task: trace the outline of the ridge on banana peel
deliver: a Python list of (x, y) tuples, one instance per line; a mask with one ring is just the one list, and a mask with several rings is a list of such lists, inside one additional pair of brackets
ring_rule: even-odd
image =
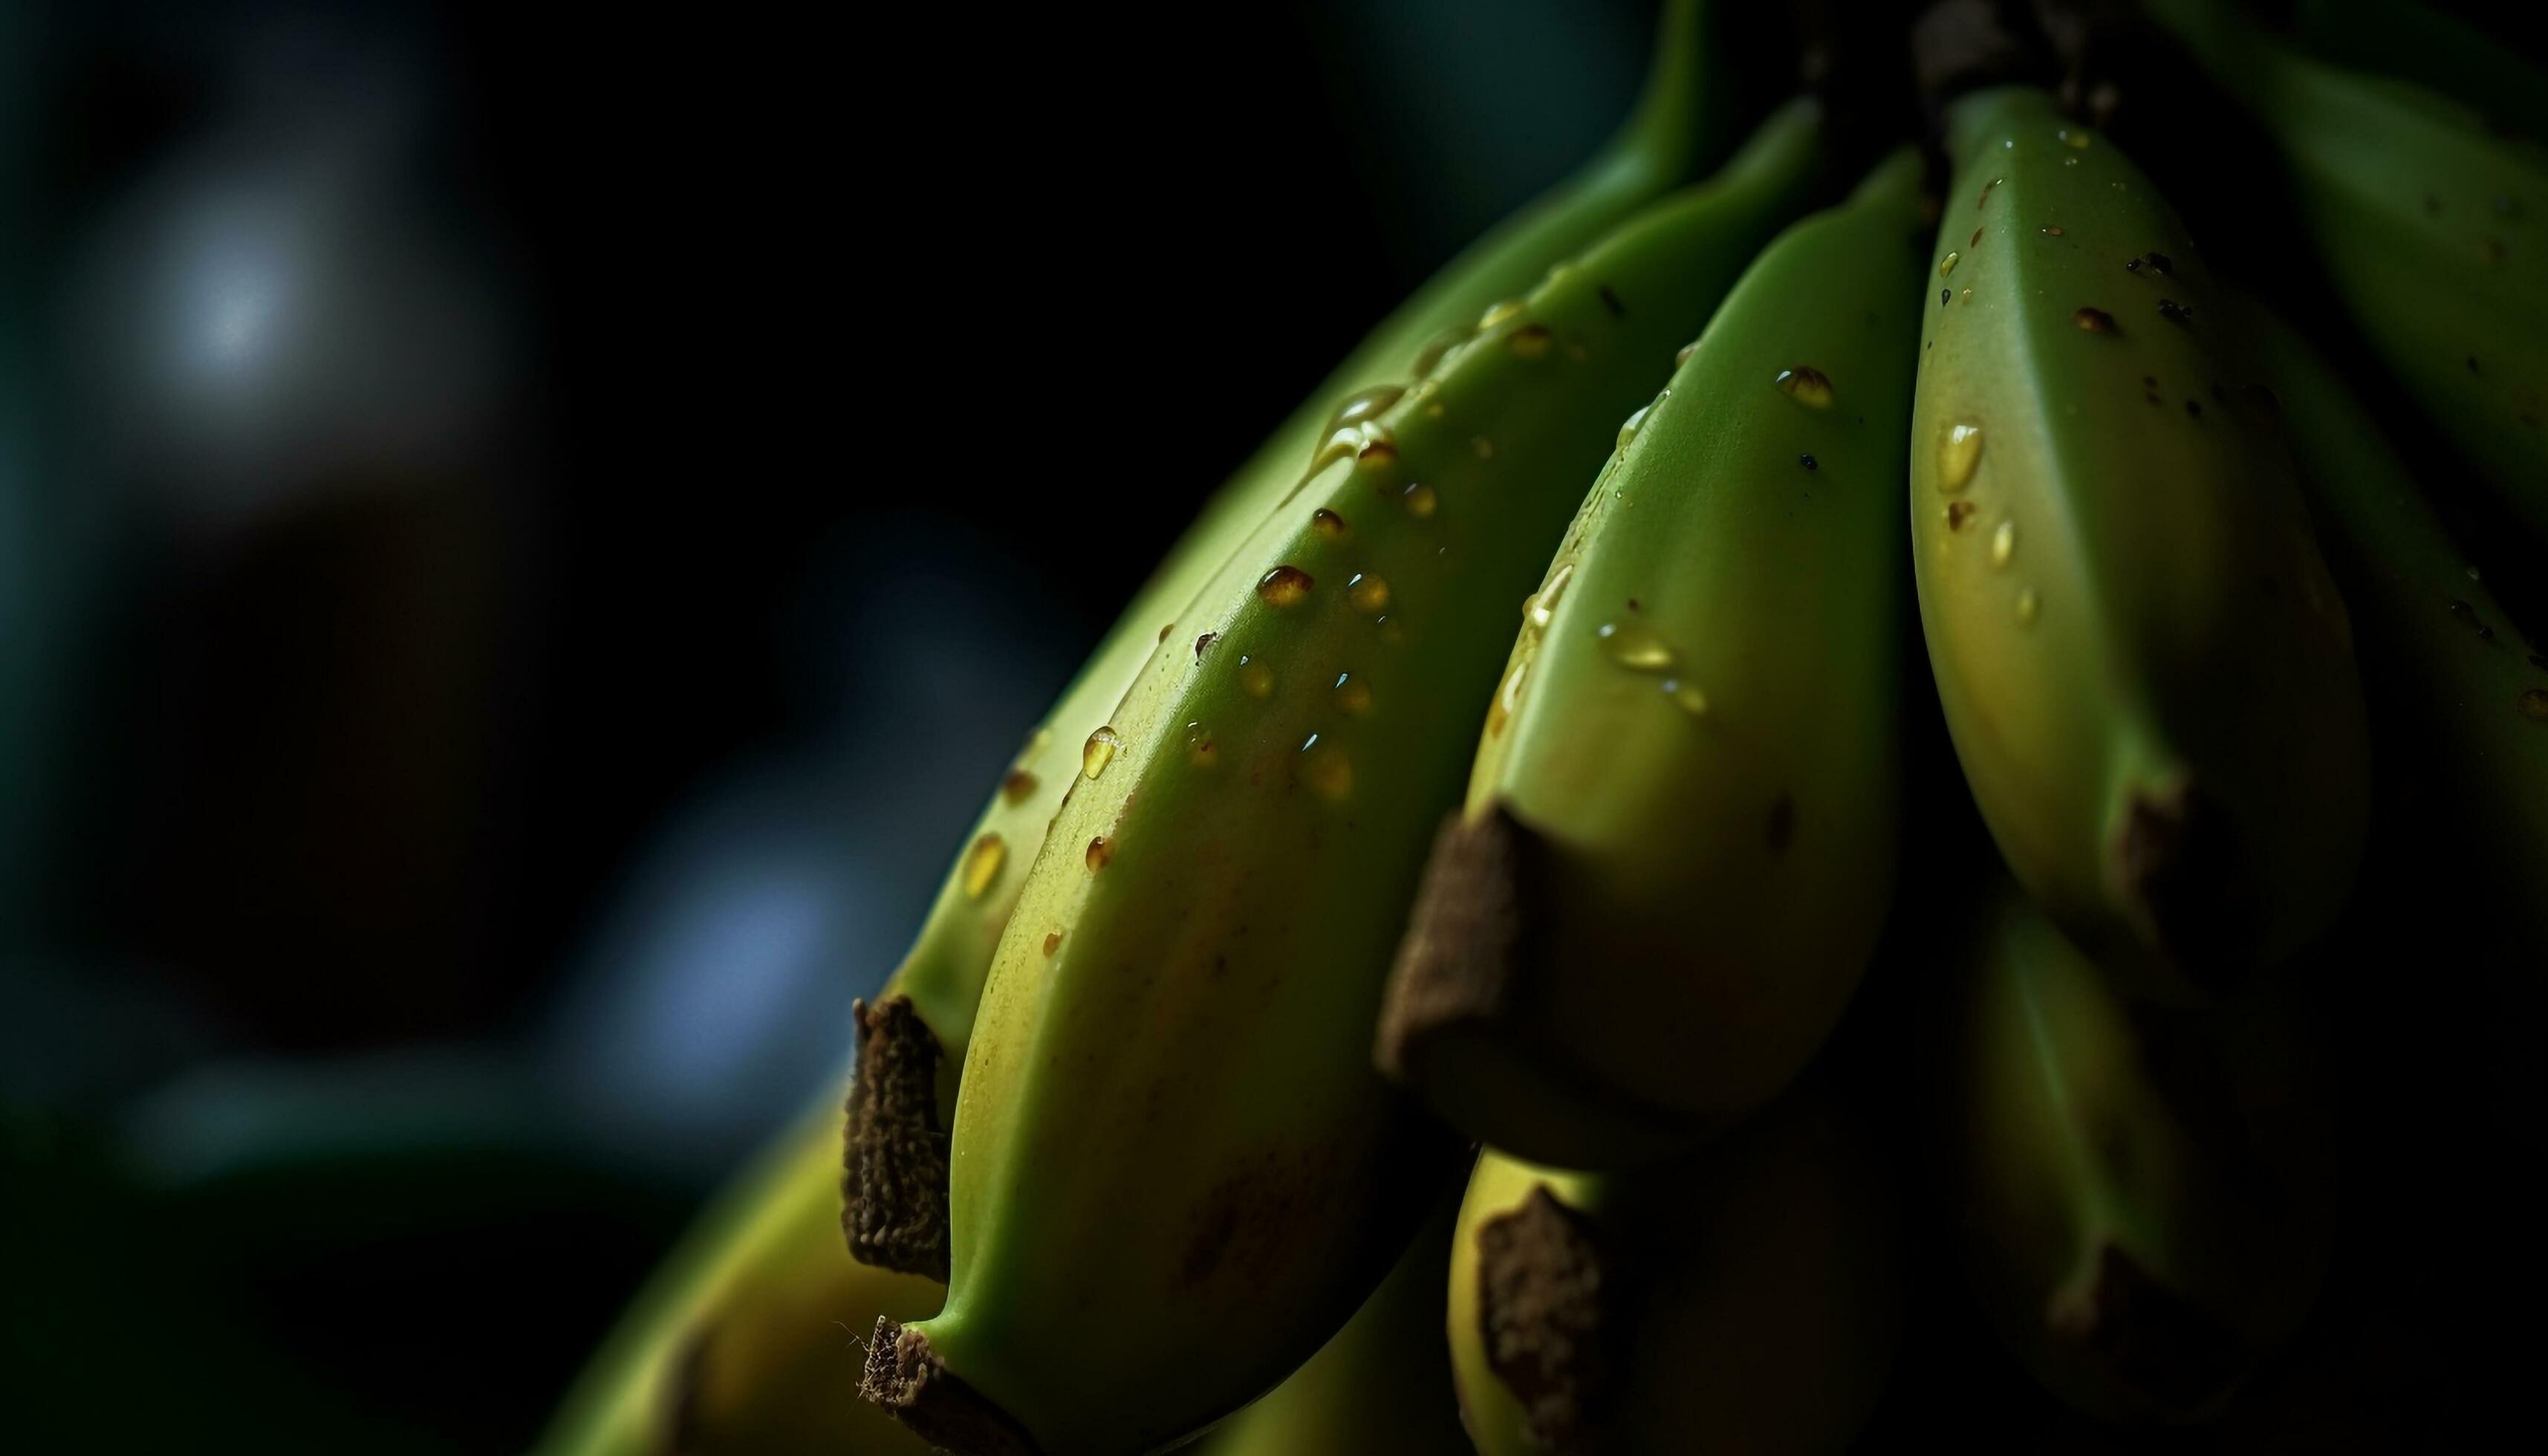
[[(1489, 307), (1519, 294), (1653, 200), (1685, 180), (1713, 153), (1727, 71), (1710, 41), (1722, 29), (1713, 0), (1666, 0), (1648, 80), (1635, 114), (1615, 139), (1570, 178), (1465, 250), (1372, 332), (1213, 498), (1135, 597), (1006, 773), (959, 854), (907, 956), (873, 1005), (856, 1008), (862, 1070), (854, 1087), (844, 1156), (844, 1230), (861, 1260), (944, 1280), (945, 1131), (985, 975), (1029, 869), (1067, 791), (1093, 760), (1090, 740), (1154, 656), (1174, 651), (1194, 595), (1297, 486), (1314, 455), (1340, 440), (1350, 445), (1450, 343), (1468, 337)], [(884, 1206), (898, 1211), (889, 1222), (862, 1211)]]
[(2262, 125), (2287, 163), (2299, 233), (2316, 253), (2338, 299), (2407, 394), (2538, 542), (2548, 543), (2548, 150), (2492, 134), (2482, 117), (2453, 98), (2413, 84), (2321, 63), (2278, 43), (2214, 0), (2150, 0), (2150, 13), (2182, 40), (2228, 93)]
[(939, 1308), (945, 1291), (931, 1280), (860, 1264), (842, 1247), (838, 1211), (838, 1103), (828, 1095), (798, 1119), (715, 1202), (649, 1282), (563, 1404), (538, 1449), (542, 1456), (788, 1456), (819, 1451), (856, 1451), (867, 1456), (926, 1456), (927, 1444), (855, 1396), (860, 1341), (880, 1313), (898, 1319), (918, 1318)]
[(1337, 1334), (1275, 1391), (1233, 1415), (1187, 1450), (1206, 1456), (1475, 1456), (1460, 1422), (1443, 1330), (1442, 1278), (1450, 1257), (1459, 1199), (1449, 1196), (1378, 1288)]
[(936, 1320), (877, 1327), (863, 1392), (931, 1439), (962, 1451), (1136, 1452), (1180, 1440), (1275, 1384), (1341, 1323), (1409, 1238), (1456, 1152), (1371, 1069), (1368, 1030), (1431, 826), (1457, 795), (1467, 728), (1491, 696), (1509, 618), (1616, 426), (1816, 179), (1821, 112), (1801, 99), (1776, 113), (1713, 181), (1652, 207), (1483, 326), (1309, 480), (1197, 597), (1176, 643), (1124, 697), (1038, 859), (996, 956), (964, 1066), (953, 1147), (950, 1303)]
[(1810, 1076), (1748, 1124), (1692, 1155), (1624, 1172), (1567, 1174), (1485, 1152), (1461, 1210), (1448, 1290), (1449, 1334), (1463, 1419), (1481, 1456), (1709, 1451), (1829, 1453), (1846, 1449), (1873, 1408), (1889, 1369), (1902, 1318), (1897, 1219), (1890, 1182), (1840, 1099)]
[(2548, 640), (2526, 639), (2479, 577), (2419, 491), (2412, 474), (2335, 372), (2284, 319), (2262, 315), (2264, 350), (2305, 486), (2365, 644), (2366, 676), (2385, 688), (2382, 705), (2412, 723), (2430, 764), (2455, 789), (2455, 816), (2478, 830), (2481, 875), (2507, 916), (2527, 926), (2532, 944), (2548, 943), (2548, 901), (2535, 891), (2548, 883)]
[(1509, 1154), (1573, 1168), (1659, 1157), (1768, 1101), (1804, 1063), (1845, 1008), (1882, 928), (1895, 860), (1904, 539), (1899, 500), (1911, 397), (1922, 238), (1919, 156), (1905, 147), (1874, 170), (1846, 203), (1790, 227), (1750, 266), (1656, 401), (1631, 417), (1525, 612), (1477, 753), (1465, 809), (1444, 826), (1389, 986), (1376, 1058), (1466, 1133)]
[(2332, 1131), (2304, 1008), (2261, 985), (2222, 1011), (2194, 1012), (2131, 1001), (2016, 887), (1998, 879), (1962, 952), (1943, 962), (1943, 983), (1931, 997), (1930, 1077), (1937, 1102), (1934, 1175), (1981, 1305), (2005, 1346), (2040, 1384), (2075, 1408), (2104, 1419), (2140, 1423), (2203, 1420), (2217, 1414), (2263, 1357), (2297, 1330), (2315, 1299), (2332, 1243)]
[(2365, 730), (2344, 606), (2321, 562), (2269, 403), (2232, 321), (2233, 304), (2145, 176), (2097, 133), (2064, 119), (2044, 92), (2006, 86), (1966, 95), (1949, 111), (1954, 179), (1938, 231), (1912, 434), (1909, 500), (1920, 611), (1945, 717), (1979, 808), (2016, 875), (2064, 927), (2144, 991), (2194, 1001), (2289, 956), (2332, 920), (2358, 868), (2368, 804)]

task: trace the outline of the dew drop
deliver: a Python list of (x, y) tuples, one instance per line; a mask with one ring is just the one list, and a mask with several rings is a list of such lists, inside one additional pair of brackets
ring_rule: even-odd
[(1819, 370), (1810, 366), (1798, 366), (1778, 373), (1775, 382), (1778, 388), (1801, 405), (1818, 410), (1831, 408), (1834, 398), (1832, 382)]
[(1347, 596), (1352, 606), (1361, 611), (1377, 613), (1385, 610), (1390, 600), (1390, 590), (1386, 580), (1376, 575), (1356, 574), (1348, 582)]
[(2021, 625), (2031, 625), (2038, 620), (2041, 610), (2040, 597), (2033, 587), (2022, 587), (2017, 593), (2015, 604), (2016, 617)]
[(1941, 438), (1938, 455), (1937, 489), (1950, 494), (1962, 491), (1974, 476), (1983, 448), (1982, 428), (1979, 424), (1958, 422), (1949, 426)]
[(2041, 228), (2042, 235), (2056, 237), (2064, 235), (2064, 230), (2059, 225), (2048, 225)]
[(1368, 712), (1372, 699), (1371, 691), (1364, 682), (1348, 673), (1338, 675), (1333, 689), (1333, 694), (1337, 707), (1348, 715), (1359, 716)]
[(1114, 851), (1111, 843), (1106, 837), (1100, 836), (1091, 839), (1084, 853), (1084, 863), (1090, 871), (1101, 870), (1111, 860)]
[(1198, 636), (1194, 645), (1194, 654), (1199, 661), (1204, 654), (1218, 638), (1218, 633), (1207, 632)]
[(1983, 235), (1983, 228), (1976, 227), (1969, 238), (1967, 244), (1968, 249), (1977, 246)]
[(1995, 178), (1984, 184), (1978, 196), (1976, 204), (1977, 210), (1986, 205), (1989, 196), (1993, 190), (2003, 182), (2004, 178)]
[(1002, 838), (997, 833), (983, 833), (971, 844), (963, 860), (961, 877), (966, 896), (977, 899), (988, 890), (997, 877), (1004, 864), (1006, 851)]
[(1321, 800), (1337, 802), (1348, 797), (1352, 790), (1353, 778), (1350, 759), (1339, 745), (1322, 741), (1320, 735), (1313, 733), (1304, 743), (1295, 765), (1296, 778)]
[(1680, 347), (1675, 353), (1674, 362), (1676, 368), (1685, 365), (1694, 354), (1697, 347), (1697, 341), (1694, 340)]
[(1404, 503), (1409, 512), (1419, 518), (1432, 517), (1438, 506), (1438, 496), (1431, 486), (1420, 483), (1411, 483), (1402, 492)]
[(1111, 726), (1101, 726), (1090, 735), (1083, 746), (1082, 771), (1085, 777), (1093, 781), (1100, 776), (1115, 756), (1121, 745), (1120, 737)]
[(1615, 621), (1602, 624), (1596, 631), (1607, 655), (1618, 666), (1639, 672), (1663, 672), (1675, 666), (1677, 658), (1670, 646), (1650, 628), (1640, 623)]
[(1406, 392), (1403, 386), (1390, 384), (1371, 387), (1349, 396), (1341, 402), (1325, 427), (1331, 432), (1358, 425), (1375, 418), (1400, 401)]
[(1543, 631), (1551, 624), (1554, 611), (1568, 585), (1575, 567), (1574, 561), (1567, 561), (1557, 566), (1539, 592), (1526, 599), (1524, 605), (1525, 621), (1532, 630)]
[(1064, 938), (1060, 932), (1053, 932), (1046, 935), (1043, 942), (1043, 955), (1048, 958), (1055, 955)]
[(1419, 376), (1430, 376), (1450, 350), (1468, 341), (1473, 333), (1471, 329), (1455, 326), (1436, 333), (1419, 349), (1412, 363), (1412, 372)]
[(1287, 607), (1298, 603), (1306, 597), (1314, 586), (1314, 578), (1295, 566), (1284, 564), (1271, 569), (1258, 583), (1256, 591), (1262, 600), (1275, 607)]
[(1384, 469), (1395, 464), (1398, 452), (1393, 441), (1384, 435), (1376, 437), (1367, 429), (1364, 439), (1354, 454), (1358, 467), (1373, 470)]
[(1511, 716), (1517, 712), (1529, 665), (1526, 659), (1513, 661), (1502, 679), (1489, 712), (1487, 729), (1490, 736), (1500, 736)]
[(1005, 802), (1011, 805), (1019, 804), (1032, 795), (1040, 783), (1036, 775), (1023, 770), (1013, 770), (1004, 777), (1001, 787), (1001, 794)]
[(1949, 502), (1946, 508), (1946, 521), (1951, 531), (1960, 531), (1977, 511), (1977, 507), (1969, 501), (1957, 500)]
[(1680, 708), (1693, 718), (1704, 717), (1708, 711), (1709, 704), (1704, 692), (1693, 683), (1684, 682), (1677, 679), (1665, 679), (1661, 684), (1661, 690)]
[(1544, 324), (1532, 323), (1512, 331), (1505, 339), (1507, 350), (1516, 357), (1526, 359), (1540, 359), (1549, 352), (1553, 339), (1552, 331)]
[(1521, 316), (1526, 310), (1525, 304), (1518, 300), (1505, 300), (1493, 305), (1485, 311), (1478, 322), (1477, 329), (1481, 331), (1495, 327)]
[(1269, 666), (1242, 655), (1237, 670), (1237, 680), (1241, 688), (1247, 695), (1262, 699), (1270, 696), (1273, 689), (1273, 676)]
[(1994, 530), (1991, 545), (1991, 559), (1994, 567), (2005, 568), (2012, 562), (2016, 541), (2016, 531), (2013, 519), (2003, 519)]
[(1958, 301), (1964, 303), (1969, 303), (1973, 296), (1973, 291), (1970, 287), (1966, 287), (1959, 292)]
[(2094, 333), (2114, 333), (2117, 329), (2116, 321), (2111, 314), (2101, 309), (2083, 306), (2073, 311), (2072, 321), (2081, 330)]
[(2523, 691), (2517, 700), (2518, 709), (2525, 717), (2538, 721), (2548, 721), (2548, 690), (2532, 688)]
[(1637, 436), (1653, 406), (1645, 406), (1638, 409), (1624, 420), (1615, 437), (1616, 448), (1623, 451), (1629, 447)]
[(1312, 529), (1316, 534), (1330, 539), (1339, 539), (1346, 533), (1346, 523), (1340, 514), (1331, 509), (1321, 507), (1314, 510), (1312, 517)]
[(1959, 261), (1960, 252), (1950, 250), (1942, 259), (1938, 265), (1938, 272), (1942, 278), (1951, 275)]
[(1198, 768), (1212, 768), (1218, 764), (1219, 758), (1217, 741), (1211, 732), (1200, 722), (1189, 722), (1187, 726), (1186, 746), (1189, 762)]

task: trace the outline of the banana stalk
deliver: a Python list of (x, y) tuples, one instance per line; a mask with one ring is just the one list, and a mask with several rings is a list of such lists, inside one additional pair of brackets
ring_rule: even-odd
[(1337, 1327), (1396, 1256), (1450, 1167), (1451, 1151), (1370, 1068), (1369, 1028), (1431, 827), (1456, 797), (1467, 732), (1492, 694), (1511, 603), (1525, 592), (1616, 426), (1815, 179), (1819, 109), (1801, 101), (1777, 114), (1714, 182), (1645, 213), (1522, 299), (1495, 307), (1425, 380), (1321, 457), (1313, 476), (1197, 597), (1176, 635), (1085, 747), (1084, 768), (1036, 863), (996, 957), (964, 1068), (953, 1149), (951, 1281), (947, 1312), (916, 1325), (879, 1324), (864, 1390), (931, 1439), (963, 1451), (1135, 1452), (1183, 1438), (1272, 1386)]
[(1803, 1064), (1847, 1005), (1885, 917), (1895, 857), (1904, 542), (1900, 509), (1922, 265), (1919, 159), (1907, 148), (1877, 168), (1846, 204), (1792, 227), (1750, 267), (1661, 396), (1632, 417), (1534, 596), (1487, 718), (1463, 813), (1443, 829), (1390, 986), (1377, 1058), (1464, 1131), (1502, 1151), (1567, 1167), (1597, 1167), (1656, 1157), (1766, 1103)]

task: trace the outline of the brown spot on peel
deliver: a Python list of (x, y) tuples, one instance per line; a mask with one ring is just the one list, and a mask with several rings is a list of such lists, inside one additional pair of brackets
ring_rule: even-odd
[(863, 1263), (945, 1281), (949, 1274), (949, 1137), (938, 1125), (935, 1087), (941, 1045), (905, 996), (893, 996), (875, 1006), (857, 1000), (852, 1008), (858, 1043), (856, 1075), (846, 1109), (843, 1227), (852, 1254)]
[(1526, 942), (1538, 917), (1527, 902), (1528, 887), (1540, 880), (1521, 864), (1535, 838), (1500, 808), (1474, 824), (1455, 812), (1440, 829), (1386, 991), (1374, 1060), (1392, 1079), (1409, 1080), (1429, 1039), (1462, 1022), (1502, 1022), (1517, 1012), (1516, 982), (1529, 956)]
[(2211, 1408), (2242, 1379), (2252, 1362), (2251, 1354), (2237, 1337), (2109, 1240), (2101, 1242), (2081, 1276), (2053, 1294), (2046, 1306), (2046, 1325), (2054, 1336), (2080, 1344), (2122, 1385), (2170, 1413), (2192, 1415)]
[(878, 1317), (859, 1385), (859, 1396), (886, 1411), (931, 1445), (969, 1456), (1038, 1456), (1037, 1443), (1015, 1419), (947, 1367), (933, 1351), (924, 1333)]
[(1524, 1408), (1529, 1435), (1534, 1442), (1562, 1454), (1599, 1447), (1609, 1373), (1602, 1335), (1611, 1292), (1605, 1288), (1606, 1267), (1589, 1223), (1539, 1185), (1516, 1210), (1486, 1222), (1478, 1229), (1479, 1318), (1489, 1366)]

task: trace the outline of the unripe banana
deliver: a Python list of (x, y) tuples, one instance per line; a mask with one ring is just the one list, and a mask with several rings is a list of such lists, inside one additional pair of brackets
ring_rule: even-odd
[(1890, 1184), (1830, 1089), (1807, 1083), (1723, 1140), (1682, 1159), (1609, 1174), (1560, 1173), (1485, 1152), (1470, 1180), (1450, 1264), (1449, 1334), (1463, 1419), (1481, 1456), (1592, 1456), (1595, 1453), (1823, 1452), (1844, 1450), (1873, 1408), (1891, 1362), (1901, 1316), (1896, 1218)]
[(2263, 336), (2266, 357), (2314, 510), (2354, 611), (2370, 677), (2385, 710), (2411, 723), (2421, 757), (2454, 791), (2454, 818), (2478, 830), (2480, 856), (2473, 867), (2491, 887), (2511, 892), (2497, 899), (2504, 913), (2528, 926), (2531, 944), (2548, 944), (2548, 643), (2527, 640), (2491, 593), (2418, 491), (2414, 478), (2335, 372), (2287, 323), (2271, 319)]
[(1463, 814), (1444, 827), (1392, 979), (1377, 1050), (1382, 1069), (1415, 1086), (1461, 1130), (1507, 1153), (1567, 1167), (1599, 1167), (1654, 1157), (1766, 1102), (1801, 1067), (1846, 1006), (1885, 918), (1894, 864), (1904, 543), (1899, 499), (1912, 390), (1922, 239), (1919, 158), (1906, 148), (1877, 169), (1846, 204), (1791, 227), (1752, 264), (1655, 404), (1637, 411), (1532, 598), (1484, 730)]
[[(1727, 71), (1710, 43), (1718, 29), (1708, 0), (1667, 0), (1645, 96), (1623, 133), (1576, 175), (1466, 250), (1377, 328), (1219, 492), (1166, 557), (1034, 734), (991, 797), (902, 964), (874, 1006), (858, 1009), (862, 1047), (883, 1038), (878, 1058), (862, 1057), (859, 1100), (894, 1104), (893, 1115), (853, 1115), (844, 1223), (855, 1254), (871, 1263), (944, 1279), (945, 1134), (932, 1106), (950, 1107), (983, 981), (1028, 871), (1069, 787), (1082, 775), (1086, 742), (1109, 717), (1196, 594), (1299, 484), (1315, 452), (1335, 436), (1352, 440), (1451, 339), (1466, 338), (1489, 306), (1515, 296), (1687, 177), (1708, 154)], [(889, 1205), (906, 1211), (890, 1224), (861, 1211)]]
[(1443, 1329), (1442, 1280), (1451, 1252), (1456, 1199), (1446, 1197), (1439, 1211), (1347, 1324), (1276, 1390), (1228, 1419), (1191, 1449), (1204, 1456), (1474, 1456), (1460, 1422)]
[(2333, 1172), (2319, 1075), (2288, 1005), (2239, 1006), (2234, 1015), (2191, 1013), (2123, 999), (2106, 975), (2011, 885), (1995, 892), (1969, 952), (1951, 964), (1933, 1002), (1932, 1072), (1942, 1098), (1935, 1172), (1982, 1306), (2004, 1342), (2041, 1385), (2100, 1418), (2139, 1421), (2200, 1419), (2215, 1415), (2261, 1356), (2296, 1330), (2313, 1301), (2329, 1252)]
[(2152, 0), (2150, 11), (2190, 46), (2227, 91), (2268, 131), (2289, 167), (2298, 229), (2320, 259), (2337, 296), (2408, 394), (2537, 538), (2548, 542), (2548, 152), (2491, 134), (2480, 116), (2450, 97), (2405, 82), (2324, 65), (2274, 42), (2213, 0)]
[(2195, 996), (2294, 951), (2333, 918), (2357, 869), (2367, 811), (2365, 731), (2344, 607), (2324, 570), (2283, 447), (2212, 274), (2148, 180), (2099, 135), (2064, 120), (2045, 93), (2014, 86), (1967, 95), (1949, 113), (1955, 178), (1941, 225), (1912, 435), (1910, 508), (1921, 613), (1945, 715), (1978, 805), (2011, 867), (2068, 931), (2115, 961), (2134, 948), (2133, 969), (2154, 990)]
[(2491, 132), (2509, 133), (2534, 139), (2548, 138), (2548, 74), (2522, 56), (2517, 49), (2479, 32), (2458, 17), (2412, 0), (2298, 0), (2293, 17), (2298, 40), (2320, 59), (2343, 66), (2394, 75), (2451, 96), (2481, 112)]
[(860, 1264), (841, 1246), (838, 1105), (828, 1097), (793, 1125), (708, 1211), (636, 1301), (564, 1403), (540, 1448), (545, 1456), (704, 1456), (854, 1451), (871, 1456), (925, 1456), (928, 1445), (856, 1396), (861, 1342), (878, 1315), (913, 1319), (938, 1309), (945, 1291), (931, 1280)]
[(1508, 620), (1617, 425), (1813, 181), (1819, 109), (1801, 100), (1776, 114), (1713, 183), (1651, 208), (1521, 301), (1490, 311), (1479, 333), (1320, 467), (1208, 586), (1098, 735), (1002, 938), (965, 1064), (953, 1144), (951, 1299), (943, 1316), (898, 1330), (880, 1323), (864, 1390), (939, 1444), (978, 1451), (1130, 1452), (1182, 1438), (1272, 1386), (1338, 1326), (1398, 1253), (1449, 1167), (1448, 1151), (1370, 1068), (1370, 1025), (1431, 827), (1457, 796), (1468, 732), (1492, 695)]

